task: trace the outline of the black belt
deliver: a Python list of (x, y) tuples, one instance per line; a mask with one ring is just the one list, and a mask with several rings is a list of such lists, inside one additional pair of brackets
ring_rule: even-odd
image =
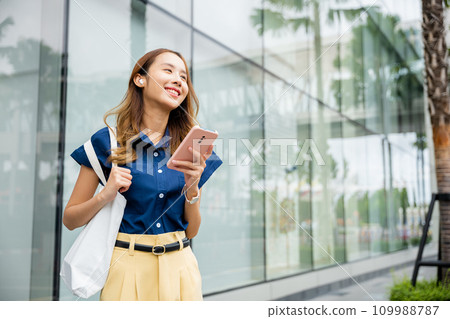
[[(178, 241), (176, 242), (165, 245), (158, 245), (152, 246), (148, 245), (136, 244), (134, 245), (134, 249), (140, 251), (151, 252), (155, 255), (162, 255), (167, 252), (175, 251), (180, 249), (180, 245)], [(122, 241), (117, 239), (114, 246), (128, 249), (130, 244), (129, 242)], [(190, 245), (190, 241), (191, 240), (186, 237), (182, 240), (183, 244), (183, 248), (187, 247)]]

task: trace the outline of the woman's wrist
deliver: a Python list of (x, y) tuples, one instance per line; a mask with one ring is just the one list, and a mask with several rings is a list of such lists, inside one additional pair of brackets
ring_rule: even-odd
[(98, 203), (102, 206), (106, 205), (106, 204), (112, 200), (108, 194), (107, 195), (104, 187), (95, 197), (97, 198)]
[(188, 200), (192, 200), (191, 199), (198, 196), (199, 195), (199, 191), (198, 184), (196, 185), (194, 185), (188, 188), (185, 185), (185, 192), (186, 192), (185, 196), (186, 196)]

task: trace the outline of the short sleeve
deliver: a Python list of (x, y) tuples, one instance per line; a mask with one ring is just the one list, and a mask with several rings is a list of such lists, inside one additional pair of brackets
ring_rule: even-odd
[(199, 182), (198, 187), (201, 188), (216, 170), (223, 162), (222, 161), (217, 154), (213, 151), (209, 158), (206, 161), (206, 166), (203, 172)]
[[(111, 153), (110, 150), (111, 149), (110, 144), (109, 131), (107, 127), (101, 129), (95, 133), (90, 138), (94, 149), (101, 166), (107, 180), (112, 166), (110, 162), (107, 159)], [(74, 150), (70, 155), (78, 164), (83, 165), (87, 167), (92, 168), (92, 166), (89, 161), (86, 153), (84, 149), (84, 145), (82, 145)]]

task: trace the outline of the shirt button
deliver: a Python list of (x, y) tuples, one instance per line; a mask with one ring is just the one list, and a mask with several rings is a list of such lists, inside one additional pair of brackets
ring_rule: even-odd
[(156, 224), (157, 228), (160, 228), (162, 226), (160, 225), (162, 224), (158, 223)]
[(154, 152), (153, 154), (155, 158), (156, 157), (159, 155), (158, 152)]
[(158, 173), (162, 173), (162, 169), (158, 169)]
[(163, 192), (162, 194), (161, 192), (159, 195), (159, 198), (163, 198), (164, 196)]

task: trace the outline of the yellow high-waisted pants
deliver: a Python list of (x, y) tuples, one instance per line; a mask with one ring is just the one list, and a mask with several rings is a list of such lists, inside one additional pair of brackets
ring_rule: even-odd
[(117, 239), (131, 243), (130, 249), (115, 247), (111, 261), (111, 265), (105, 285), (101, 293), (100, 300), (105, 301), (132, 300), (148, 300), (153, 301), (164, 300), (168, 301), (187, 300), (203, 300), (201, 288), (201, 278), (196, 257), (189, 246), (181, 250), (169, 252), (159, 256), (147, 252), (134, 250), (134, 243), (153, 246), (172, 243), (177, 241), (181, 242), (185, 235), (184, 230), (155, 235), (141, 235), (118, 233)]

